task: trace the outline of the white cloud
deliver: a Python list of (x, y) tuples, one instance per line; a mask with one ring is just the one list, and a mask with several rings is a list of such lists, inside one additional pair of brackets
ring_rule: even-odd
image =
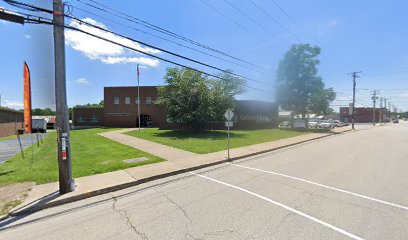
[(155, 67), (159, 65), (159, 61), (154, 59), (142, 57), (107, 57), (100, 60), (103, 62), (109, 64), (114, 64), (123, 63), (121, 64), (128, 63), (136, 63), (141, 64), (146, 66)]
[[(151, 67), (157, 67), (160, 61), (144, 57), (133, 57), (128, 55), (141, 55), (125, 48), (85, 34), (74, 30), (66, 30), (66, 42), (74, 49), (82, 53), (92, 60), (98, 60), (108, 64), (131, 63), (139, 63)], [(117, 42), (125, 46), (133, 48), (148, 53), (157, 54), (161, 51), (152, 48), (144, 47), (139, 44), (132, 41), (84, 24), (82, 24), (76, 21), (72, 21), (69, 26), (71, 26), (112, 41)], [(107, 29), (104, 25), (90, 18), (85, 18), (84, 21), (102, 28)]]
[(24, 38), (29, 39), (31, 39), (31, 35), (30, 34), (26, 34), (25, 33)]
[(84, 85), (90, 85), (90, 82), (85, 78), (80, 78), (75, 81), (77, 84)]
[(332, 19), (334, 20), (330, 20), (327, 24), (328, 27), (337, 27), (335, 26), (339, 25), (340, 21), (337, 19)]
[(5, 103), (4, 106), (10, 108), (16, 109), (20, 109), (24, 107), (24, 104), (21, 102), (16, 101), (12, 100), (9, 100), (5, 99), (4, 102)]

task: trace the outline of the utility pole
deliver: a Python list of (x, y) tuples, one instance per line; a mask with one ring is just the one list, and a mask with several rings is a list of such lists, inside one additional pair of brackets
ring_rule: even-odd
[(359, 78), (358, 73), (361, 73), (361, 71), (357, 72), (349, 73), (349, 75), (351, 75), (353, 79), (353, 94), (352, 111), (351, 118), (352, 124), (352, 128), (354, 131), (355, 127), (354, 126), (355, 122), (354, 118), (355, 110), (355, 94), (356, 82), (356, 78)]
[(72, 177), (71, 158), (70, 133), (69, 116), (67, 104), (66, 89), (65, 53), (64, 21), (64, 5), (62, 0), (53, 0), (54, 42), (55, 73), (55, 87), (56, 109), (56, 115), (58, 151), (59, 179), (59, 191), (61, 195), (75, 190), (75, 185)]
[(382, 111), (383, 105), (383, 97), (380, 97), (380, 102), (379, 115), (379, 119), (380, 125), (382, 125), (383, 119), (382, 120), (383, 116), (383, 109)]
[(389, 100), (388, 105), (388, 113), (390, 121), (391, 124), (391, 103)]
[(383, 114), (383, 121), (384, 119), (386, 120), (382, 122), (386, 123), (387, 121), (387, 98), (384, 97), (384, 110), (385, 110)]
[(377, 94), (378, 94), (377, 90), (375, 90), (374, 89), (372, 98), (373, 102), (373, 117), (372, 122), (373, 120), (373, 126), (375, 126), (376, 121), (375, 117), (376, 101), (378, 98)]

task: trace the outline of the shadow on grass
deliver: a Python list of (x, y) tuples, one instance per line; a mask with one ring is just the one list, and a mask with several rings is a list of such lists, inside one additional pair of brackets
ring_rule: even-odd
[[(219, 131), (205, 131), (201, 132), (185, 131), (180, 131), (174, 130), (172, 131), (158, 132), (152, 133), (152, 136), (157, 137), (171, 138), (180, 139), (186, 139), (190, 138), (197, 139), (211, 139), (218, 140), (227, 139), (228, 135), (227, 136), (227, 132)], [(242, 138), (246, 136), (248, 134), (236, 133), (230, 132), (230, 137), (233, 138)]]
[(12, 171), (0, 172), (0, 176), (8, 175), (9, 174), (15, 172), (15, 170)]

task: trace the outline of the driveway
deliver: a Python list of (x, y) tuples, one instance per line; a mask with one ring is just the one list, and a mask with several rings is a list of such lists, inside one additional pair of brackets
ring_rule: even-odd
[[(0, 141), (0, 164), (4, 163), (6, 161), (13, 156), (19, 153), (20, 153), (20, 148), (19, 143), (16, 136), (16, 138), (14, 139)], [(22, 147), (25, 149), (33, 144), (37, 143), (37, 138), (36, 134), (27, 134), (19, 137), (21, 137), (21, 139)], [(41, 135), (43, 139), (47, 134), (38, 134)]]

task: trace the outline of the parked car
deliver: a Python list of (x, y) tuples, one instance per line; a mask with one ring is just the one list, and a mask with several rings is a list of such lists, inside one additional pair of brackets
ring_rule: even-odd
[(333, 120), (323, 120), (321, 124), (321, 128), (326, 129), (330, 129), (334, 128), (335, 124), (334, 124)]
[(290, 121), (285, 121), (279, 124), (279, 128), (290, 128)]
[(349, 123), (341, 122), (343, 125), (344, 126), (349, 126)]
[(319, 128), (322, 126), (320, 126), (322, 121), (318, 119), (310, 119), (308, 123), (308, 127), (311, 128)]
[(340, 127), (344, 126), (343, 123), (338, 120), (333, 120), (333, 122), (335, 126), (336, 127)]
[(399, 123), (399, 121), (396, 117), (394, 120), (393, 118), (393, 123)]

